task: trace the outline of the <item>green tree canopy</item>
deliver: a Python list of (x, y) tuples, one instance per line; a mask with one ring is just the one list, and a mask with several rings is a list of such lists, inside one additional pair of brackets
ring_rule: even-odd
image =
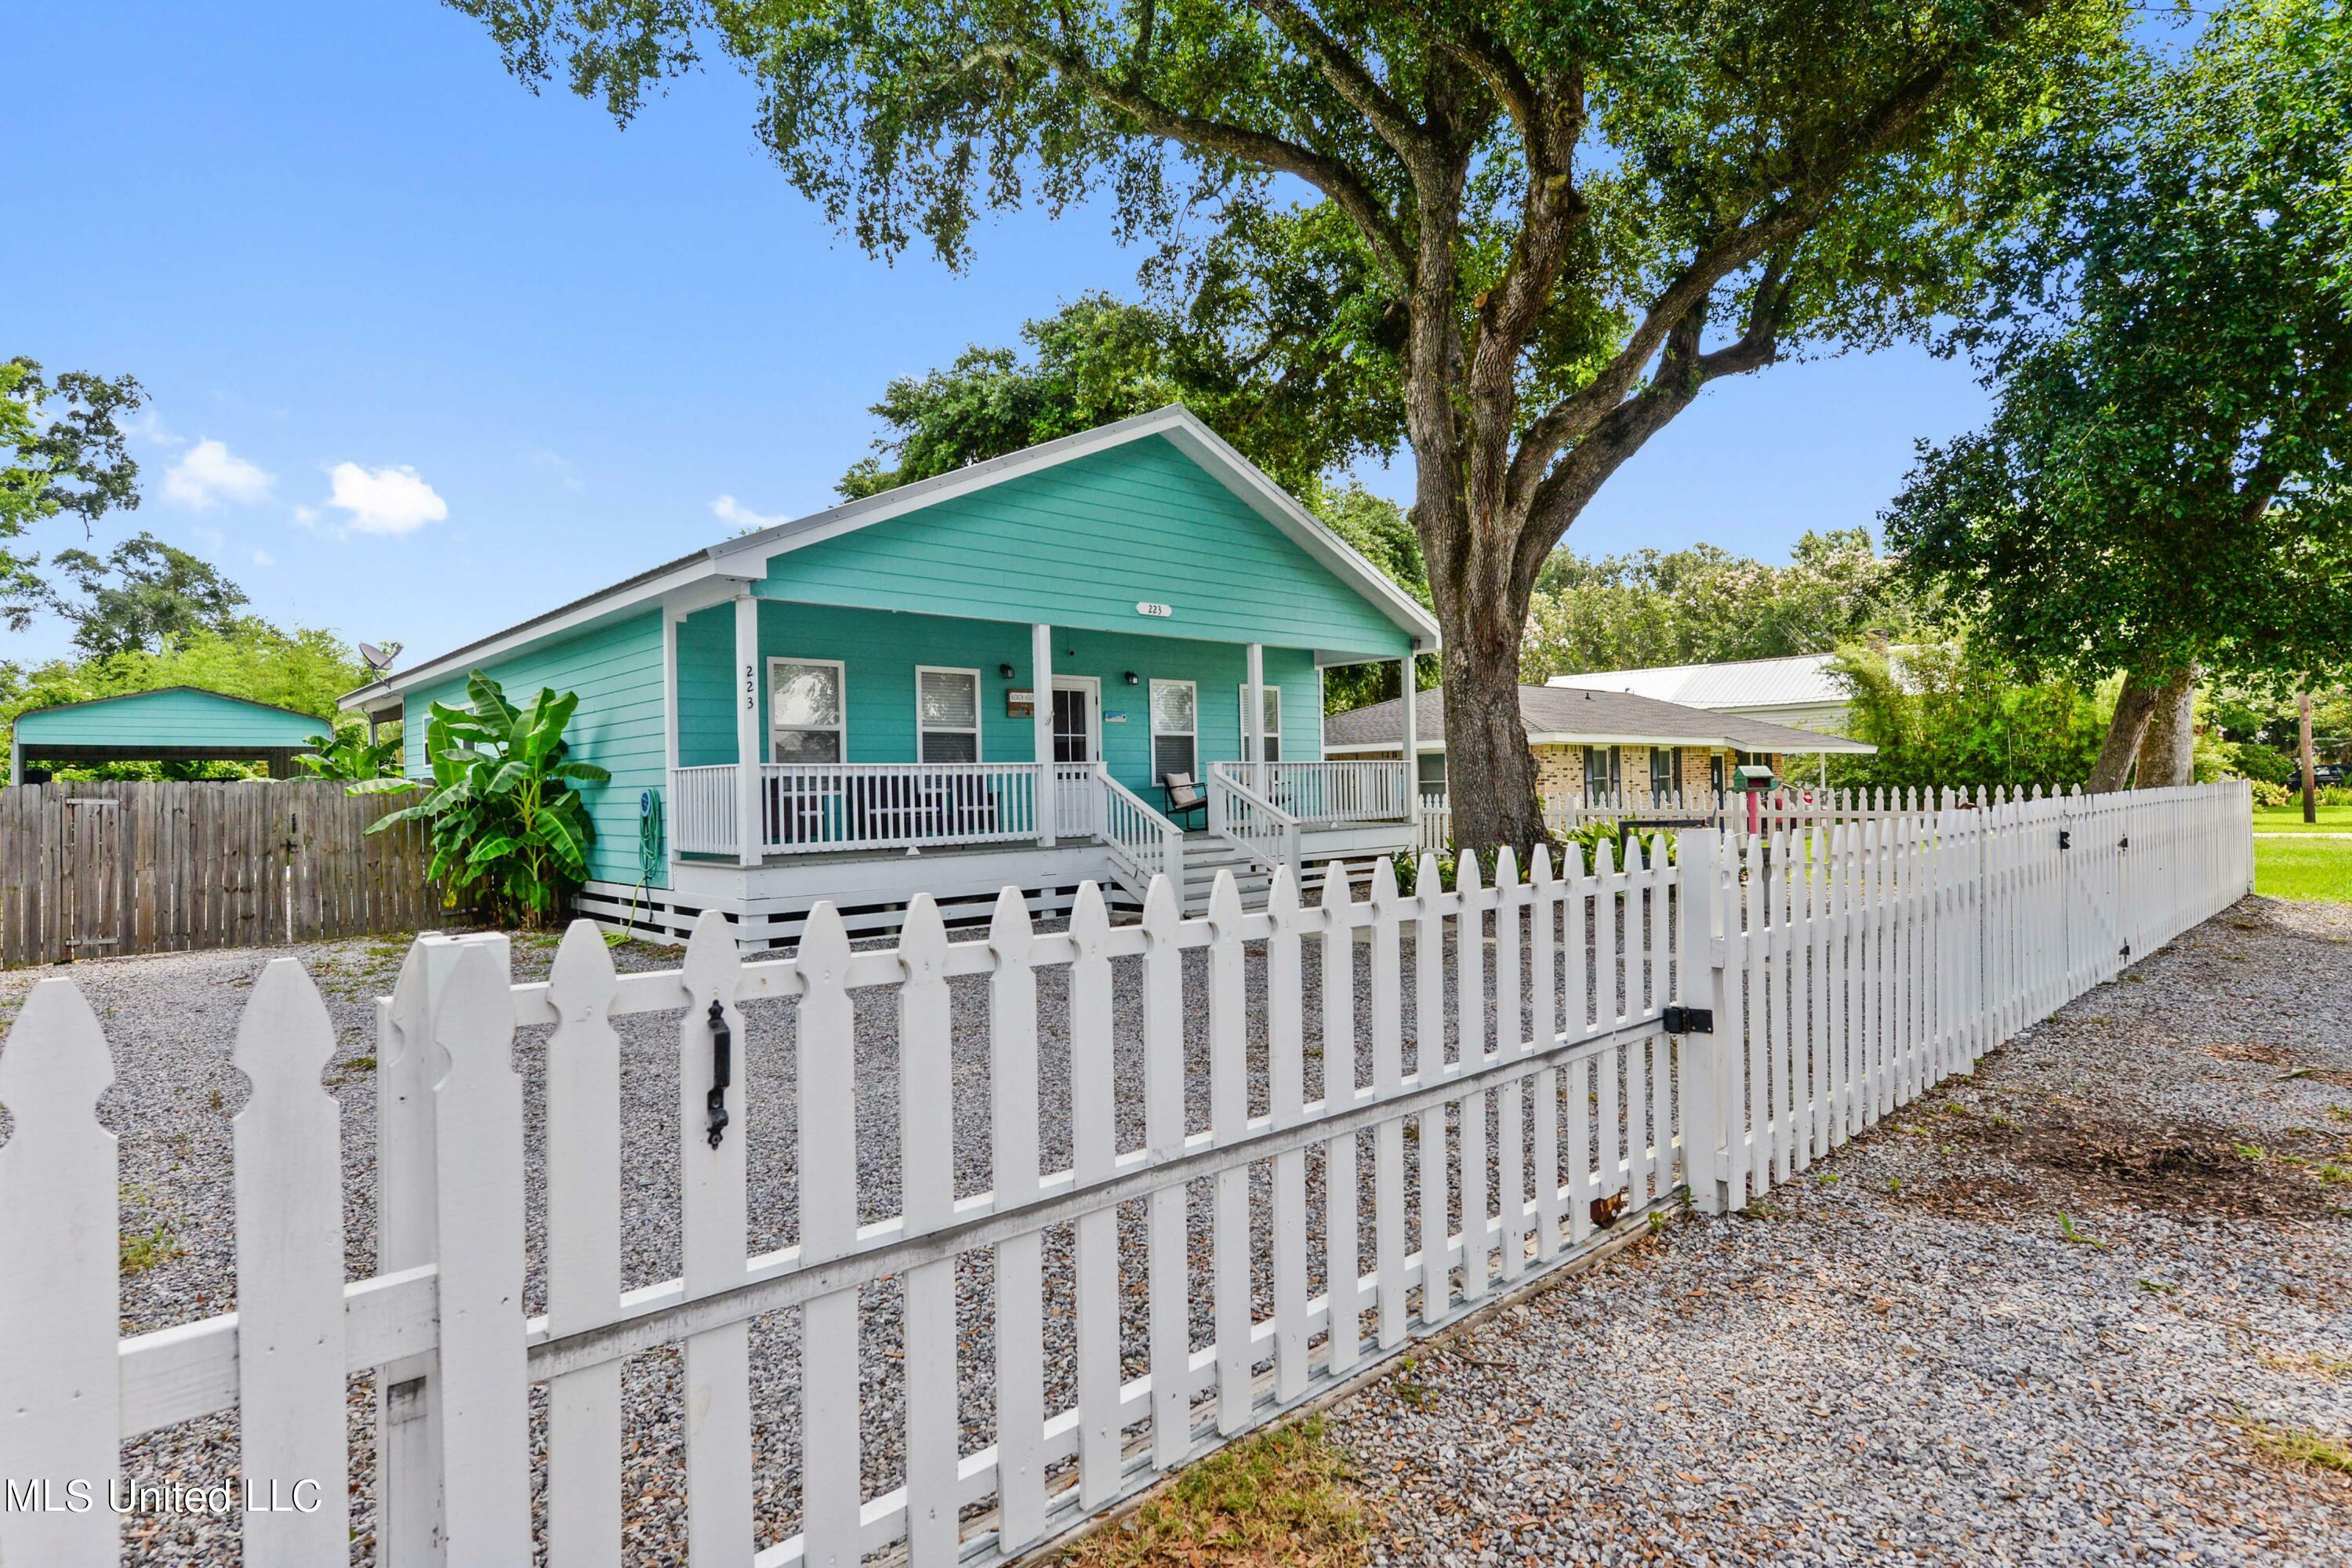
[(743, 67), (761, 88), (759, 132), (791, 181), (872, 251), (896, 253), (919, 237), (951, 264), (963, 260), (979, 214), (1039, 198), (1054, 212), (1100, 193), (1114, 196), (1121, 232), (1255, 279), (1298, 265), (1343, 287), (1330, 321), (1349, 363), (1387, 375), (1416, 460), (1415, 522), (1444, 637), (1454, 818), (1463, 843), (1526, 843), (1544, 835), (1516, 692), (1521, 626), (1543, 561), (1601, 485), (1713, 379), (1918, 327), (1966, 280), (1975, 184), (2116, 34), (2122, 0), (1501, 0), (1476, 5), (1258, 0), (1227, 5), (1086, 0), (451, 0), (486, 23), (511, 68), (533, 85), (557, 77), (626, 121), (667, 80), (714, 50)]
[(1874, 637), (1905, 643), (1931, 632), (1936, 611), (1892, 557), (1877, 554), (1866, 527), (1807, 533), (1796, 543), (1790, 564), (1775, 567), (1705, 543), (1669, 552), (1652, 550), (1589, 560), (1563, 548), (1547, 561), (1533, 595), (1522, 647), (1521, 679), (1538, 683), (1559, 674), (1822, 653)]
[(1009, 347), (971, 346), (946, 368), (891, 381), (872, 410), (889, 427), (875, 456), (853, 467), (837, 487), (846, 499), (860, 497), (1171, 404), (1182, 404), (1292, 493), (1312, 499), (1327, 472), (1365, 455), (1385, 454), (1397, 445), (1396, 405), (1385, 386), (1359, 374), (1324, 336), (1325, 321), (1272, 313), (1237, 285), (1175, 308), (1121, 301), (1103, 293), (1085, 294), (1053, 315), (1026, 322), (1021, 332), (1031, 352), (1026, 359)]
[(48, 382), (38, 362), (21, 356), (0, 363), (0, 616), (13, 630), (25, 630), (46, 598), (37, 554), (23, 554), (17, 542), (36, 524), (65, 513), (80, 519), (85, 529), (110, 510), (135, 510), (137, 465), (130, 456), (117, 418), (139, 407), (145, 395), (135, 380), (127, 375), (110, 380), (86, 373), (68, 372)]
[(2250, 0), (2221, 12), (2178, 66), (2147, 58), (2069, 110), (2013, 174), (2032, 218), (1995, 257), (1959, 341), (1979, 354), (2000, 395), (1988, 427), (1925, 454), (1887, 517), (1890, 542), (1977, 624), (1990, 645), (2028, 668), (2094, 680), (2118, 668), (2132, 672), (2102, 783), (2120, 784), (2157, 687), (2184, 692), (2189, 669), (2288, 677), (2345, 668), (2352, 608), (2352, 17), (2336, 0)]
[(73, 642), (88, 654), (100, 657), (139, 650), (158, 651), (193, 632), (226, 633), (236, 623), (238, 607), (247, 603), (246, 593), (208, 563), (142, 531), (102, 556), (78, 548), (58, 552), (49, 565), (70, 587), (53, 582), (43, 590), (44, 600), (74, 626)]

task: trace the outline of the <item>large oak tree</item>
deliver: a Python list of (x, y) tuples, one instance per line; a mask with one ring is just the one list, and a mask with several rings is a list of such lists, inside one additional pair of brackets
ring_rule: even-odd
[(1453, 806), (1464, 843), (1527, 843), (1544, 835), (1516, 695), (1520, 629), (1538, 571), (1601, 486), (1708, 384), (1804, 347), (1873, 342), (1940, 304), (1964, 265), (1971, 180), (2062, 91), (2063, 73), (2115, 35), (2119, 0), (450, 0), (484, 22), (525, 81), (560, 79), (625, 120), (668, 78), (715, 52), (737, 61), (762, 88), (760, 134), (792, 181), (873, 251), (894, 252), (920, 238), (952, 264), (963, 258), (979, 213), (1041, 197), (1053, 209), (1108, 191), (1125, 236), (1180, 245), (1191, 235), (1313, 247), (1360, 278), (1353, 351), (1391, 366), (1418, 468), (1414, 511), (1444, 641)]

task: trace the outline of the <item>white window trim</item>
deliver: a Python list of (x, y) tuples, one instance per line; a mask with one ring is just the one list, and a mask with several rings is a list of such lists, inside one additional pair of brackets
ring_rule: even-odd
[[(923, 763), (924, 738), (928, 732), (950, 733), (969, 733), (972, 739), (972, 759), (976, 763), (982, 759), (982, 711), (985, 687), (979, 668), (915, 665), (914, 714), (916, 735), (916, 762)], [(973, 722), (969, 731), (954, 727), (924, 724), (922, 713), (921, 690), (923, 677), (929, 673), (968, 676), (971, 679), (973, 698)], [(844, 714), (845, 719), (846, 707), (845, 689)]]
[[(1192, 740), (1193, 753), (1192, 776), (1196, 784), (1205, 784), (1205, 776), (1201, 763), (1199, 692), (1197, 681), (1153, 679), (1148, 683), (1147, 700), (1150, 746), (1150, 764), (1152, 772), (1152, 783), (1157, 785), (1161, 770), (1158, 766), (1159, 759), (1157, 742), (1162, 734), (1185, 734)], [(1156, 700), (1156, 692), (1160, 687), (1180, 687), (1192, 688), (1194, 727), (1191, 731), (1161, 731), (1158, 722), (1159, 705)]]
[[(1247, 707), (1247, 682), (1237, 687), (1236, 711), (1240, 723), (1240, 742), (1244, 761), (1254, 760), (1247, 756), (1250, 733)], [(1267, 731), (1268, 737), (1276, 742), (1278, 750), (1284, 736), (1282, 719), (1281, 686), (1265, 682), (1260, 689), (1274, 697), (1274, 724)], [(1276, 758), (1277, 763), (1287, 759)]]
[(840, 720), (833, 728), (838, 738), (837, 749), (841, 762), (845, 763), (849, 761), (846, 731), (848, 707), (845, 660), (789, 655), (773, 655), (765, 659), (766, 688), (765, 696), (768, 747), (766, 760), (772, 763), (774, 756), (774, 739), (782, 728), (794, 731), (821, 729), (823, 726), (779, 726), (775, 721), (773, 695), (775, 687), (774, 668), (779, 663), (813, 666), (830, 666), (836, 673), (836, 687), (840, 708)]

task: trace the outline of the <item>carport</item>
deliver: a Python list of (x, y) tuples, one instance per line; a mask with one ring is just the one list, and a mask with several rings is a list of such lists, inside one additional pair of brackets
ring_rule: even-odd
[(26, 764), (77, 765), (118, 762), (235, 761), (266, 763), (271, 777), (290, 777), (295, 755), (316, 751), (310, 737), (332, 731), (330, 720), (194, 687), (177, 686), (28, 710), (17, 715), (12, 738), (9, 783), (24, 784)]

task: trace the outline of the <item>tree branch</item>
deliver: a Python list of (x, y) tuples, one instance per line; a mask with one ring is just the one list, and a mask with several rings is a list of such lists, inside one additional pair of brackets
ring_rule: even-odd
[(1139, 89), (1119, 80), (1087, 59), (1042, 38), (1014, 38), (981, 47), (965, 56), (958, 69), (967, 71), (1011, 58), (1025, 59), (1055, 71), (1095, 100), (1130, 117), (1149, 134), (1298, 177), (1336, 203), (1358, 226), (1401, 289), (1412, 277), (1412, 255), (1396, 224), (1370, 186), (1341, 163), (1274, 134), (1173, 109)]
[[(1597, 433), (1622, 405), (1672, 330), (1705, 302), (1721, 279), (1808, 231), (1833, 199), (1845, 177), (1857, 164), (1894, 146), (1917, 127), (1956, 70), (1958, 62), (1948, 59), (1906, 79), (1857, 121), (1842, 142), (1791, 181), (1784, 199), (1702, 249), (1656, 296), (1622, 349), (1591, 383), (1561, 399), (1528, 426), (1511, 464), (1507, 492), (1510, 501), (1529, 500), (1531, 526), (1534, 499), (1548, 483), (1545, 477), (1564, 447)], [(1729, 193), (1724, 205), (1736, 212), (1765, 197), (1767, 190)], [(2044, 7), (2039, 0), (2015, 6), (2015, 21), (2020, 26)]]
[(1292, 0), (1251, 0), (1251, 4), (1304, 54), (1347, 102), (1366, 117), (1374, 130), (1410, 167), (1419, 162), (1426, 150), (1427, 137), (1423, 128), (1348, 50)]

